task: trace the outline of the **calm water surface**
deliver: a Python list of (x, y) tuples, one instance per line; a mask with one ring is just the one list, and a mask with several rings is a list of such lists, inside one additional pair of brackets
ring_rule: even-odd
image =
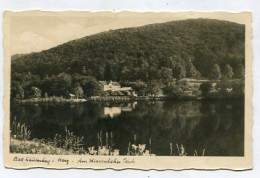
[(97, 133), (102, 131), (103, 139), (105, 143), (105, 132), (113, 133), (114, 148), (119, 149), (122, 155), (126, 154), (129, 142), (133, 143), (135, 133), (137, 143), (149, 144), (150, 137), (152, 141), (152, 153), (159, 155), (169, 155), (170, 150), (169, 146), (170, 142), (173, 143), (173, 148), (176, 152), (176, 143), (183, 144), (188, 154), (192, 156), (195, 149), (201, 154), (202, 150), (206, 149), (205, 156), (244, 156), (244, 102), (241, 100), (216, 100), (212, 101), (141, 101), (129, 103), (91, 103), (91, 102), (72, 104), (67, 103), (47, 104), (11, 104), (11, 123), (15, 115), (17, 121), (27, 124), (32, 133), (30, 137), (41, 139), (53, 139), (56, 133), (60, 134), (64, 133), (65, 126), (79, 136), (84, 136), (85, 147), (92, 146), (97, 146)]

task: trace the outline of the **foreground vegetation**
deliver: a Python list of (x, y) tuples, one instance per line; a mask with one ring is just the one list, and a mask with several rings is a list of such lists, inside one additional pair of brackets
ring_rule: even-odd
[[(41, 154), (64, 155), (105, 155), (116, 156), (120, 155), (120, 150), (114, 148), (113, 137), (112, 133), (105, 133), (105, 143), (103, 145), (102, 132), (97, 133), (97, 139), (98, 143), (97, 147), (93, 146), (89, 147), (86, 150), (83, 143), (83, 137), (76, 136), (73, 132), (70, 132), (65, 126), (65, 134), (64, 136), (57, 134), (55, 135), (53, 140), (35, 139), (30, 138), (31, 133), (25, 124), (21, 124), (15, 120), (14, 121), (11, 126), (10, 151), (11, 153), (32, 154)], [(150, 137), (149, 144), (149, 148), (148, 150), (146, 144), (136, 144), (136, 135), (134, 135), (134, 143), (129, 142), (127, 153), (128, 156), (156, 156), (152, 152), (152, 141)], [(176, 144), (176, 148), (175, 153), (172, 143), (170, 143), (170, 147), (169, 156), (187, 156), (188, 154), (185, 150), (184, 146)], [(205, 152), (205, 149), (203, 150), (201, 155), (198, 155), (197, 151), (195, 148), (193, 156), (204, 156)]]
[(11, 153), (28, 154), (45, 154), (64, 155), (71, 155), (75, 153), (68, 151), (67, 151), (61, 148), (56, 147), (43, 141), (35, 139), (33, 140), (22, 140), (11, 137), (10, 142), (10, 151)]

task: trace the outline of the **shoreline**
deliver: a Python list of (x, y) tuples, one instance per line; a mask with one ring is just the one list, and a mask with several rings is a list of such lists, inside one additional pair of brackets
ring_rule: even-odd
[(244, 99), (244, 96), (210, 96), (206, 97), (198, 96), (152, 96), (140, 96), (136, 97), (128, 96), (111, 96), (107, 97), (92, 97), (85, 99), (68, 99), (59, 97), (43, 98), (36, 98), (21, 100), (16, 100), (11, 102), (20, 104), (31, 103), (75, 103), (94, 102), (111, 102), (115, 101), (120, 102), (139, 101), (172, 101), (181, 100), (179, 101), (186, 100), (219, 100), (240, 99)]
[(11, 101), (14, 103), (20, 103), (18, 104), (23, 103), (79, 103), (86, 102), (87, 100), (83, 98), (81, 99), (70, 99), (59, 97), (52, 97), (48, 98), (33, 98), (29, 99), (17, 100)]

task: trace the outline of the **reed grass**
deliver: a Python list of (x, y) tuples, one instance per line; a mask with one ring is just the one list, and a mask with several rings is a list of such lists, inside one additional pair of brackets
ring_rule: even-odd
[[(10, 152), (12, 153), (35, 154), (43, 154), (66, 155), (82, 155), (80, 154), (88, 155), (105, 155), (116, 156), (120, 155), (120, 150), (114, 148), (113, 132), (105, 132), (104, 134), (101, 129), (97, 134), (97, 145), (85, 148), (84, 137), (80, 137), (76, 135), (72, 132), (66, 127), (64, 129), (64, 134), (55, 134), (54, 138), (50, 141), (43, 139), (30, 139), (31, 132), (28, 128), (28, 126), (24, 123), (17, 122), (15, 117), (11, 125)], [(138, 135), (134, 134), (133, 139), (133, 143), (129, 142), (127, 149), (127, 156), (156, 156), (152, 151), (152, 140), (153, 139), (149, 138), (148, 145), (141, 143), (137, 143), (137, 136)], [(188, 154), (183, 144), (176, 145), (175, 155), (172, 142), (168, 145), (170, 146), (169, 156), (187, 156)], [(193, 155), (196, 156), (200, 156), (195, 148)], [(201, 156), (205, 156), (205, 148), (201, 151)]]
[(146, 149), (146, 144), (137, 144), (137, 136), (138, 135), (134, 134), (134, 144), (131, 144), (131, 142), (129, 142), (127, 150), (127, 155), (130, 156), (154, 156), (156, 155), (151, 152), (152, 148), (152, 140), (153, 139), (149, 138), (149, 149), (150, 150)]
[(25, 124), (26, 123), (21, 124), (21, 123), (16, 121), (16, 117), (15, 117), (12, 123), (11, 128), (11, 136), (14, 138), (21, 140), (26, 140), (30, 139), (31, 133), (31, 132)]
[(109, 132), (105, 132), (105, 136), (104, 141), (105, 139), (105, 145), (103, 145), (103, 133), (101, 129), (97, 134), (97, 147), (94, 146), (88, 147), (88, 154), (93, 155), (111, 155), (115, 156), (119, 155), (119, 150), (117, 149), (113, 149), (114, 145), (113, 138), (113, 132), (110, 132), (110, 135)]
[(65, 127), (65, 135), (56, 134), (52, 142), (50, 143), (56, 147), (61, 148), (68, 151), (80, 154), (85, 154), (84, 145), (83, 143), (84, 137), (81, 137), (77, 136), (72, 132), (67, 129), (67, 127)]

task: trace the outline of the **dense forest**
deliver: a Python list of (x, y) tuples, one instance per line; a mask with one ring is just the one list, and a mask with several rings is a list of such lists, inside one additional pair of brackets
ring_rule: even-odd
[[(11, 88), (11, 94), (12, 98), (22, 99), (35, 95), (48, 96), (64, 96), (66, 93), (76, 91), (88, 96), (97, 95), (100, 93), (97, 82), (99, 80), (109, 80), (118, 81), (122, 83), (128, 83), (135, 82), (150, 85), (150, 89), (158, 83), (162, 86), (171, 85), (174, 78), (174, 81), (184, 78), (207, 79), (214, 79), (218, 80), (223, 78), (234, 79), (242, 79), (244, 74), (245, 54), (245, 29), (244, 25), (234, 23), (225, 21), (204, 19), (194, 19), (190, 20), (175, 21), (158, 24), (153, 24), (135, 28), (128, 28), (108, 31), (71, 41), (50, 49), (35, 53), (12, 56), (11, 71), (12, 75)], [(37, 89), (41, 90), (40, 95)]]

